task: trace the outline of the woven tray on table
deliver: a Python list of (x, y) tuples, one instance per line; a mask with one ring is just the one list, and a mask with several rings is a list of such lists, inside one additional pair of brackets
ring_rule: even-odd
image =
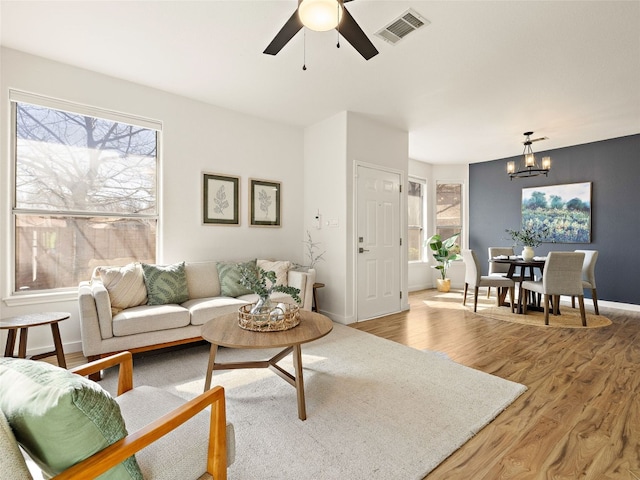
[(242, 328), (247, 330), (263, 332), (272, 332), (288, 330), (300, 324), (299, 308), (298, 305), (290, 304), (279, 304), (280, 306), (284, 305), (284, 314), (280, 308), (270, 307), (263, 309), (263, 312), (256, 314), (252, 314), (251, 311), (255, 304), (241, 306), (238, 312), (238, 325)]

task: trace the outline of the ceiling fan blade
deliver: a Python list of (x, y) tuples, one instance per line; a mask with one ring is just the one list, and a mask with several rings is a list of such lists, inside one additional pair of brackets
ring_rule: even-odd
[(364, 32), (347, 10), (343, 7), (343, 15), (342, 20), (338, 28), (339, 32), (366, 60), (368, 60), (379, 53), (373, 44), (368, 38)]
[(274, 38), (264, 51), (265, 54), (276, 55), (298, 32), (298, 31), (302, 29), (303, 25), (298, 15), (297, 9)]

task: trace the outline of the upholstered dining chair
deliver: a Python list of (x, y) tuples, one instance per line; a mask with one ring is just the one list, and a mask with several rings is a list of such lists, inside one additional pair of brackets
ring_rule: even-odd
[[(596, 315), (599, 315), (599, 310), (597, 301), (597, 297), (595, 275), (595, 266), (598, 256), (598, 250), (575, 250), (575, 252), (581, 252), (585, 254), (585, 256), (582, 268), (582, 281), (583, 289), (591, 289), (591, 295), (594, 307), (594, 311)], [(575, 308), (575, 296), (572, 296), (572, 308)]]
[[(585, 255), (581, 252), (554, 252), (547, 255), (541, 280), (537, 281), (527, 280), (522, 283), (523, 296), (525, 299), (528, 293), (532, 292), (543, 295), (545, 325), (549, 325), (549, 310), (550, 302), (553, 302), (554, 315), (559, 314), (559, 301), (561, 295), (573, 296), (578, 297), (582, 322), (582, 326), (587, 326), (584, 304), (584, 294), (582, 284), (582, 267)], [(523, 302), (524, 313), (526, 313), (526, 302)]]
[[(510, 267), (510, 264), (489, 262), (488, 275), (491, 276), (497, 276), (506, 277)], [(488, 252), (489, 260), (496, 257), (501, 256), (514, 256), (514, 247), (488, 247)], [(490, 285), (487, 289), (487, 298), (489, 298), (491, 291)]]
[(482, 276), (479, 262), (477, 256), (473, 250), (463, 250), (462, 253), (465, 266), (465, 285), (464, 290), (463, 305), (466, 305), (466, 300), (469, 287), (474, 288), (474, 312), (477, 312), (477, 304), (479, 287), (487, 287), (508, 288), (511, 300), (511, 308), (513, 313), (515, 301), (514, 292), (515, 288), (515, 284), (513, 280), (502, 276)]

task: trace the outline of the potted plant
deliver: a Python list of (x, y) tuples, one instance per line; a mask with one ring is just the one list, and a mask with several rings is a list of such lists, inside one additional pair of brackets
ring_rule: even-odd
[(299, 304), (301, 300), (299, 296), (300, 290), (294, 287), (281, 285), (276, 285), (276, 273), (272, 271), (266, 271), (256, 265), (241, 264), (239, 268), (240, 272), (240, 278), (239, 283), (253, 292), (260, 298), (250, 313), (259, 313), (266, 309), (271, 309), (270, 295), (274, 292), (280, 292), (288, 294)]
[(439, 264), (435, 268), (440, 270), (441, 278), (437, 280), (437, 287), (438, 291), (447, 292), (450, 290), (450, 280), (447, 276), (447, 271), (453, 261), (460, 259), (459, 246), (455, 243), (460, 234), (461, 233), (457, 233), (445, 240), (442, 240), (439, 234), (434, 235), (427, 239), (425, 243), (428, 245), (433, 252), (433, 256)]
[(519, 244), (523, 246), (522, 256), (523, 260), (528, 261), (532, 260), (535, 253), (533, 249), (538, 246), (548, 237), (549, 231), (548, 227), (544, 226), (539, 228), (535, 228), (531, 226), (527, 226), (519, 230), (506, 229), (505, 231), (509, 234), (515, 245)]

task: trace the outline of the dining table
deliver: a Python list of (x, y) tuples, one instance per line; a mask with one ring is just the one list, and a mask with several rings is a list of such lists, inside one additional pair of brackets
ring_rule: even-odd
[[(522, 282), (525, 280), (535, 280), (535, 269), (540, 270), (540, 276), (542, 276), (544, 268), (546, 257), (535, 257), (527, 261), (521, 257), (516, 255), (510, 256), (499, 256), (489, 259), (490, 262), (506, 264), (509, 264), (509, 269), (505, 277), (511, 279), (518, 284), (518, 296), (516, 308), (517, 313), (523, 313), (523, 303)], [(499, 293), (498, 304), (502, 306), (511, 306), (506, 300), (506, 289)], [(527, 304), (527, 309), (536, 310), (542, 310), (539, 303)]]

